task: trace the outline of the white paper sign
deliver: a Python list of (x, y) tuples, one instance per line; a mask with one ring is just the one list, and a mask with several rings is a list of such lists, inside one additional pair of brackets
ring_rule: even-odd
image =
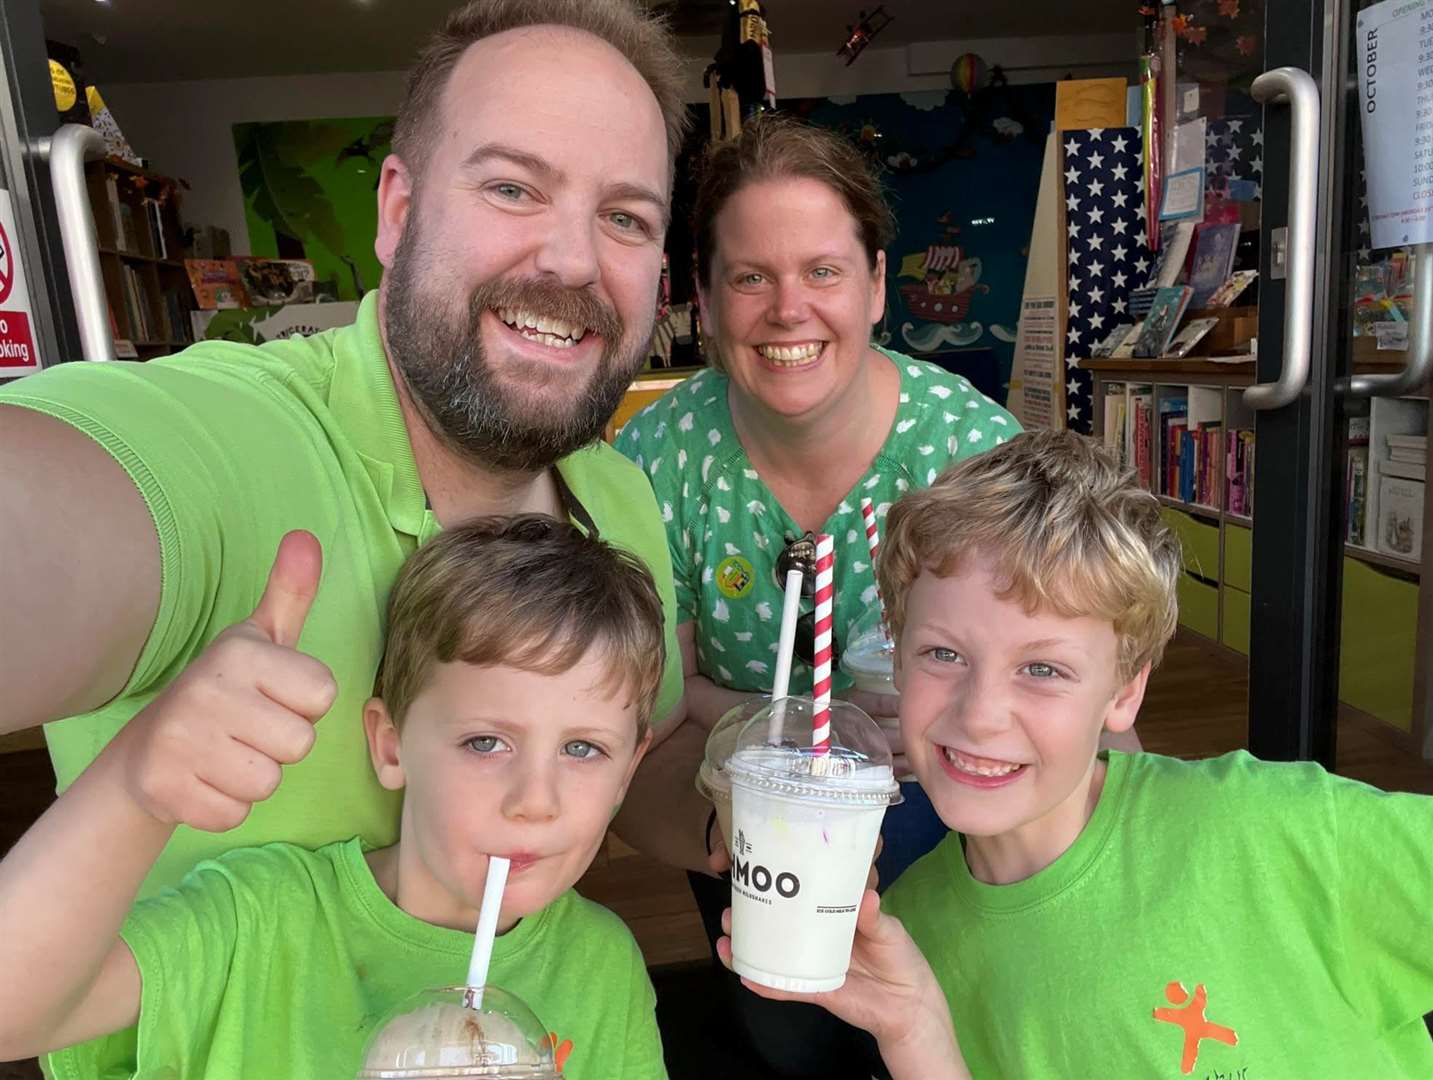
[(1372, 250), (1433, 241), (1433, 0), (1386, 0), (1357, 13), (1359, 108), (1362, 120)]

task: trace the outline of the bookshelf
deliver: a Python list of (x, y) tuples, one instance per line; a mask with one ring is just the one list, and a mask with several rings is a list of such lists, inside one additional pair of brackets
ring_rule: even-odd
[(95, 221), (102, 274), (119, 358), (148, 360), (181, 349), (192, 341), (189, 312), (194, 306), (183, 260), (182, 233), (179, 217), (179, 189), (176, 181), (117, 159), (109, 158), (86, 165), (86, 182)]
[[(1255, 413), (1243, 402), (1242, 390), (1253, 382), (1252, 356), (1233, 363), (1204, 360), (1085, 360), (1080, 364), (1094, 374), (1095, 432), (1131, 466), (1162, 504), (1165, 520), (1182, 540), (1185, 573), (1178, 586), (1182, 627), (1247, 657), (1249, 650), (1252, 582), (1252, 528), (1257, 512), (1257, 447), (1253, 437)], [(1424, 528), (1420, 482), (1417, 513), (1405, 510), (1403, 523), (1386, 539), (1379, 523), (1399, 508), (1385, 505), (1379, 494), (1386, 482), (1405, 483), (1427, 466), (1428, 397), (1411, 395), (1369, 400), (1366, 415), (1350, 419), (1350, 456), (1364, 458), (1358, 467), (1346, 460), (1346, 499), (1352, 503), (1350, 534), (1344, 548), (1339, 696), (1344, 705), (1372, 720), (1394, 741), (1417, 753), (1427, 732), (1425, 674), (1417, 660), (1433, 624), (1433, 575), (1422, 575), (1430, 530)], [(1401, 361), (1358, 363), (1359, 370), (1397, 370)], [(1403, 476), (1386, 476), (1394, 448), (1401, 448), (1404, 464), (1390, 466)], [(1354, 474), (1361, 470), (1362, 490), (1355, 491)], [(1409, 469), (1408, 457), (1423, 458)]]

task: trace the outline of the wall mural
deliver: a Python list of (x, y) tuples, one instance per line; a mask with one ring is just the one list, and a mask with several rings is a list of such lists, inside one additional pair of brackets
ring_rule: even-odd
[(844, 131), (881, 163), (898, 222), (898, 235), (888, 254), (887, 319), (877, 336), (892, 348), (925, 353), (963, 353), (947, 362), (999, 400), (1005, 400), (1046, 135), (1053, 120), (1054, 84), (1010, 86), (978, 69), (950, 90), (783, 101), (782, 108)]
[(313, 262), (316, 279), (336, 285), (339, 298), (352, 301), (377, 284), (382, 270), (372, 250), (376, 232), (376, 192), (380, 165), (390, 149), (392, 117), (358, 118), (234, 124), (233, 131), (243, 192), (250, 253), (257, 256), (307, 258)]

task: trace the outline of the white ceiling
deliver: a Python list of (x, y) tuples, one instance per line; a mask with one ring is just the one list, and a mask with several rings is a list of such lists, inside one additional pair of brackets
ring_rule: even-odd
[[(203, 0), (39, 0), (48, 36), (79, 48), (87, 77), (96, 84), (405, 69), (422, 41), (454, 5), (454, 0), (252, 0), (235, 4)], [(879, 47), (933, 41), (1133, 31), (1138, 20), (1133, 0), (885, 0), (885, 10), (895, 19), (874, 42)], [(871, 0), (767, 0), (768, 19), (776, 52), (835, 52), (859, 9), (872, 9)], [(710, 36), (727, 0), (677, 0), (682, 10), (678, 27), (700, 35), (690, 40), (692, 54), (709, 57), (716, 44)]]

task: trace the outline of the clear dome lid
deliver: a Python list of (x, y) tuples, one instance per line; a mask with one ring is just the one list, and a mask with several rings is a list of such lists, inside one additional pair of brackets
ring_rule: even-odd
[(491, 985), (483, 989), (481, 1006), (468, 1007), (471, 991), (467, 986), (423, 990), (391, 1011), (370, 1039), (356, 1080), (560, 1080), (548, 1031), (528, 1005), (515, 995)]
[(725, 769), (733, 779), (774, 793), (804, 798), (825, 798), (840, 802), (893, 804), (901, 801), (886, 734), (870, 716), (851, 703), (834, 698), (830, 703), (830, 736), (825, 749), (813, 745), (813, 717), (816, 706), (811, 698), (795, 696), (777, 700), (753, 714), (741, 731)]
[(851, 623), (847, 633), (847, 644), (841, 653), (840, 667), (848, 674), (889, 679), (893, 671), (895, 647), (884, 621), (882, 608), (877, 604), (868, 608)]
[(705, 763), (711, 771), (722, 771), (736, 746), (739, 736), (752, 717), (766, 710), (771, 703), (771, 695), (758, 695), (743, 701), (725, 713), (713, 727), (706, 742)]

